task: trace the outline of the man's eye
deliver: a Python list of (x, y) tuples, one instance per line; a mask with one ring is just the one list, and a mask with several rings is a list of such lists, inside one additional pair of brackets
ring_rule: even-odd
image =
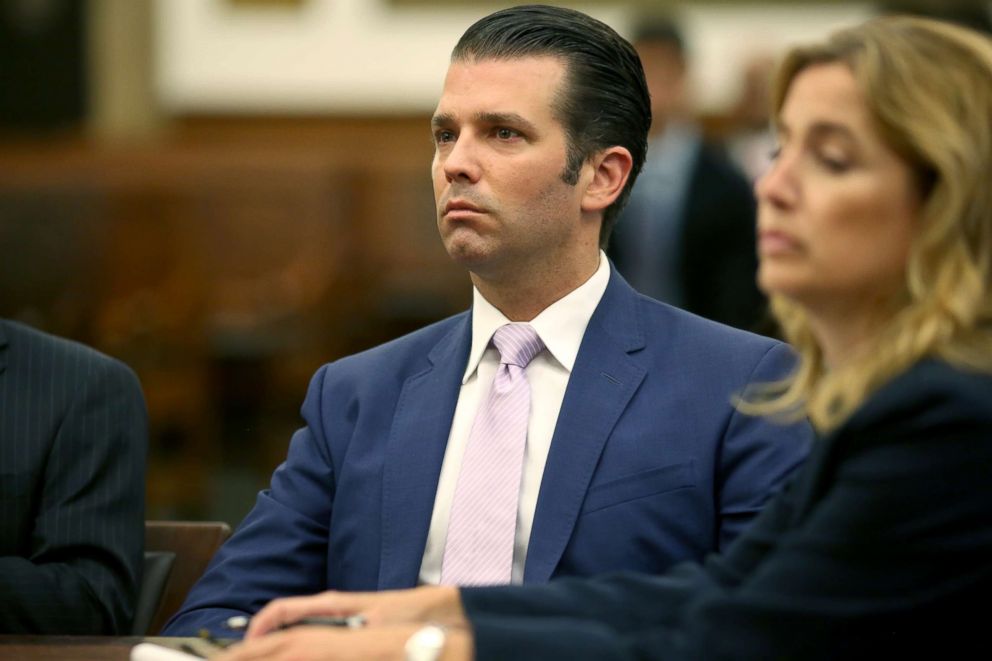
[(515, 138), (519, 136), (519, 133), (511, 129), (507, 128), (500, 128), (496, 130), (496, 137), (502, 140), (507, 140)]
[(453, 132), (449, 130), (440, 130), (435, 133), (435, 142), (439, 144), (445, 143), (453, 141), (455, 136)]

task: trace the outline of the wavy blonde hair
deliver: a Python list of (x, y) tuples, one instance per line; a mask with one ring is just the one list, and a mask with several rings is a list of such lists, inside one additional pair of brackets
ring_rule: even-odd
[(780, 296), (772, 296), (772, 310), (801, 359), (795, 372), (786, 380), (747, 391), (740, 406), (747, 412), (793, 417), (804, 415), (823, 433), (843, 422), (874, 390), (924, 357), (937, 357), (965, 369), (992, 372), (992, 40), (972, 30), (918, 17), (886, 16), (834, 34), (823, 43), (790, 50), (779, 67), (773, 94), (774, 111), (780, 111), (796, 74), (815, 64), (842, 63), (852, 71), (882, 139), (913, 168), (922, 201), (919, 230), (910, 247), (904, 289), (881, 313), (884, 318), (862, 359), (828, 372), (804, 309)]

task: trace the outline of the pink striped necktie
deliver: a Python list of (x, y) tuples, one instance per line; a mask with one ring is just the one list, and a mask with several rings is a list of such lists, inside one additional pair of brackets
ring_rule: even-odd
[(453, 499), (442, 563), (441, 585), (484, 585), (510, 583), (519, 494), (531, 401), (525, 367), (545, 346), (530, 324), (515, 323), (502, 326), (495, 332), (492, 342), (500, 353), (500, 362), (487, 399), (481, 405), (471, 429)]

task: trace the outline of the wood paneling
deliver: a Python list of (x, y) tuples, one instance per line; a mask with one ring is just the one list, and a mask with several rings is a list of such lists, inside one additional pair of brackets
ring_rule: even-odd
[(471, 299), (467, 275), (448, 261), (436, 233), (429, 170), (431, 151), (426, 117), (377, 120), (196, 119), (178, 122), (169, 137), (158, 143), (108, 148), (74, 140), (0, 144), (0, 315), (17, 317), (50, 331), (84, 341), (131, 364), (143, 382), (150, 413), (152, 436), (148, 486), (150, 518), (225, 516), (216, 509), (219, 488), (211, 481), (224, 473), (247, 474), (259, 487), (282, 458), (310, 375), (323, 362), (375, 344), (462, 309)]

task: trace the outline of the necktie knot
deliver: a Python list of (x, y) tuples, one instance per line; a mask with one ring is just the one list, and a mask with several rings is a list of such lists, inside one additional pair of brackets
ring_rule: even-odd
[(493, 337), (493, 343), (499, 352), (501, 364), (513, 365), (525, 368), (534, 357), (544, 348), (544, 344), (533, 327), (525, 323), (509, 323), (497, 329)]

